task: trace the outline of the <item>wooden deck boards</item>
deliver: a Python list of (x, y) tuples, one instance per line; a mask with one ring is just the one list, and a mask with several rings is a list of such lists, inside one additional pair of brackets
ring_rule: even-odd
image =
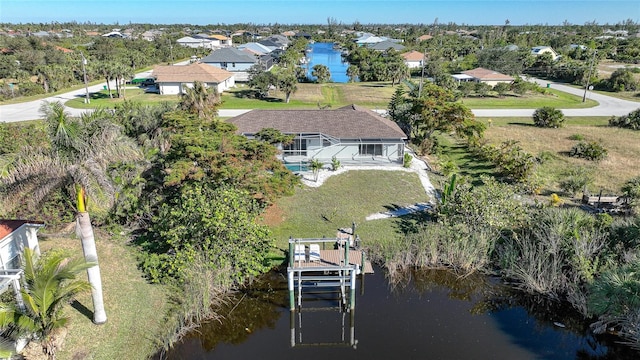
[[(308, 268), (322, 266), (342, 266), (341, 262), (344, 257), (344, 249), (339, 249), (337, 250), (320, 250), (320, 261), (294, 261), (294, 268)], [(362, 251), (358, 250), (349, 250), (349, 263), (361, 266), (362, 258)], [(365, 257), (364, 273), (374, 273), (372, 265)]]

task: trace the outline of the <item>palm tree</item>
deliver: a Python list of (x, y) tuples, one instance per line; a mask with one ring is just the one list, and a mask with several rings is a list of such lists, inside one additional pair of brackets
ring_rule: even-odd
[(330, 69), (326, 66), (321, 64), (317, 64), (312, 68), (312, 72), (311, 75), (315, 77), (316, 77), (318, 83), (323, 83), (329, 81), (331, 78)]
[(119, 161), (131, 161), (139, 159), (141, 155), (133, 140), (122, 135), (121, 127), (111, 122), (110, 115), (105, 111), (99, 110), (79, 118), (73, 118), (65, 112), (62, 104), (58, 102), (44, 104), (41, 109), (47, 124), (50, 146), (41, 148), (25, 147), (17, 155), (12, 165), (0, 180), (0, 195), (6, 207), (24, 206), (37, 207), (47, 195), (58, 189), (68, 189), (75, 194), (77, 217), (77, 230), (82, 242), (85, 260), (96, 264), (87, 270), (89, 280), (91, 284), (94, 309), (94, 323), (99, 324), (106, 322), (106, 315), (103, 304), (101, 279), (92, 227), (89, 215), (86, 210), (86, 200), (91, 198), (94, 211), (106, 211), (114, 202), (114, 187), (108, 176), (107, 170), (109, 165)]
[(51, 359), (55, 359), (56, 345), (55, 335), (57, 330), (65, 326), (68, 319), (63, 313), (63, 307), (78, 294), (89, 290), (91, 286), (88, 281), (76, 279), (77, 275), (94, 264), (84, 262), (80, 259), (71, 259), (61, 253), (47, 254), (38, 261), (32, 249), (24, 248), (24, 277), (25, 285), (20, 292), (24, 302), (22, 306), (12, 303), (0, 303), (0, 328), (5, 329), (17, 337), (25, 336), (34, 338), (41, 342), (43, 351)]
[(220, 103), (220, 97), (215, 89), (206, 88), (202, 82), (195, 81), (192, 88), (187, 88), (182, 95), (179, 106), (181, 109), (205, 119), (212, 120), (217, 116), (217, 109)]
[(318, 182), (317, 181), (318, 177), (320, 171), (324, 165), (320, 160), (316, 159), (312, 159), (309, 164), (309, 168), (312, 170), (314, 177), (314, 181)]

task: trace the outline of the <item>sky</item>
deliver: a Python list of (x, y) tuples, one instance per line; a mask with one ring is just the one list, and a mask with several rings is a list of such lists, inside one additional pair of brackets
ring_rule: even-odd
[(559, 25), (565, 22), (580, 25), (590, 22), (601, 24), (615, 24), (629, 19), (640, 23), (640, 0), (448, 0), (288, 0), (238, 0), (232, 1), (212, 0), (0, 0), (0, 23), (44, 23), (73, 21), (109, 24), (145, 23), (162, 24), (191, 24), (202, 25), (247, 23), (256, 24), (327, 24), (329, 17), (336, 22), (349, 25), (358, 22), (362, 24), (398, 24), (413, 23), (417, 24), (448, 23), (475, 25), (503, 25), (507, 19), (511, 25)]

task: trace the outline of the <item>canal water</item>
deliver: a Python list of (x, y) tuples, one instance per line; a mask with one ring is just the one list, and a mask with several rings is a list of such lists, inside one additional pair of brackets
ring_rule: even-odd
[(346, 73), (349, 65), (347, 62), (344, 62), (340, 51), (333, 48), (334, 43), (327, 43), (315, 42), (317, 43), (310, 44), (307, 51), (307, 77), (314, 82), (316, 78), (311, 75), (313, 67), (319, 63), (328, 67), (331, 75), (331, 81), (338, 83), (346, 83), (349, 79)]
[(409, 274), (396, 285), (391, 285), (381, 269), (376, 268), (376, 273), (365, 277), (364, 283), (359, 282), (354, 315), (329, 308), (339, 303), (327, 295), (316, 296), (314, 300), (306, 300), (300, 313), (291, 313), (288, 309), (288, 295), (285, 275), (273, 272), (250, 288), (237, 294), (221, 312), (225, 319), (207, 324), (188, 336), (167, 355), (167, 359), (262, 359), (266, 360), (303, 359), (307, 360), (346, 359), (621, 359), (639, 359), (639, 353), (616, 343), (616, 339), (592, 336), (585, 321), (568, 309), (513, 293), (493, 279), (483, 276), (472, 276), (462, 279), (446, 271), (428, 271)]

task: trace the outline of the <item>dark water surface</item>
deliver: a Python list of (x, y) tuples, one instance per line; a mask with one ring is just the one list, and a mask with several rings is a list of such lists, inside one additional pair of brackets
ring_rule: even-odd
[(346, 73), (349, 64), (343, 61), (340, 51), (333, 49), (333, 43), (314, 43), (309, 46), (310, 52), (307, 53), (308, 65), (307, 77), (312, 80), (316, 80), (311, 74), (313, 67), (319, 63), (328, 67), (331, 75), (331, 81), (338, 83), (346, 83), (349, 79)]
[[(327, 309), (327, 305), (337, 305), (333, 300), (304, 301), (302, 313), (290, 313), (288, 309), (288, 295), (285, 276), (275, 272), (248, 291), (239, 294), (222, 313), (227, 320), (204, 325), (189, 336), (168, 355), (169, 359), (302, 359), (306, 360), (347, 359), (640, 359), (640, 354), (616, 343), (611, 339), (591, 336), (586, 323), (566, 309), (562, 309), (514, 294), (486, 277), (479, 276), (460, 279), (445, 271), (433, 271), (407, 276), (400, 287), (390, 285), (380, 268), (376, 268), (376, 275), (366, 275), (362, 294), (358, 291), (353, 319), (353, 332), (356, 346), (351, 346), (351, 314)], [(322, 346), (318, 343), (345, 343), (341, 345)], [(292, 340), (291, 320), (295, 323)], [(311, 311), (315, 306), (326, 311)]]

